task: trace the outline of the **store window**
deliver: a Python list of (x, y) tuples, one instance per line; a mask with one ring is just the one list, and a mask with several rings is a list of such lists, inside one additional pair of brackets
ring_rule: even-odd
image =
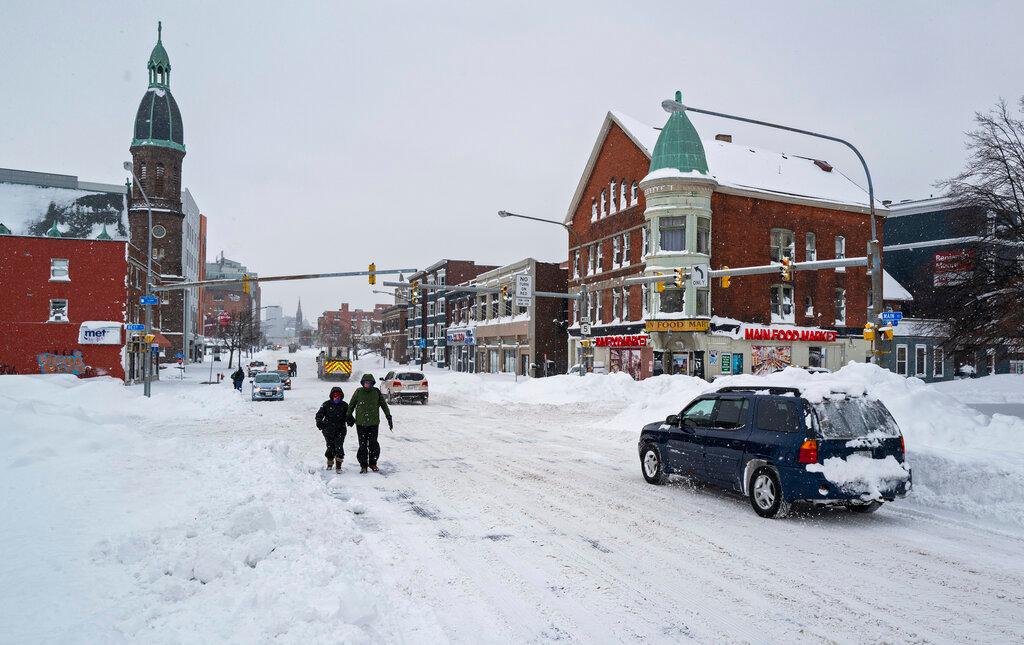
[(69, 272), (69, 260), (67, 259), (51, 258), (50, 275), (49, 281), (70, 281)]
[(695, 314), (698, 316), (710, 316), (710, 290), (706, 288), (698, 288), (695, 295), (696, 299), (695, 306)]
[(69, 322), (68, 311), (68, 300), (64, 299), (51, 299), (49, 302), (49, 322)]
[(820, 367), (822, 368), (826, 367), (826, 351), (824, 347), (816, 346), (811, 346), (808, 351), (809, 351), (808, 367)]
[(896, 350), (896, 370), (898, 375), (907, 375), (908, 349), (908, 345), (897, 345)]
[(816, 261), (816, 235), (812, 232), (807, 232), (805, 238), (805, 261)]
[(792, 231), (785, 229), (772, 229), (770, 234), (771, 238), (770, 259), (776, 262), (781, 262), (782, 258), (794, 259), (795, 251), (794, 235)]
[(927, 346), (925, 345), (919, 344), (915, 346), (915, 376), (922, 377), (927, 375), (926, 363), (927, 359)]
[(503, 372), (510, 373), (514, 373), (516, 370), (516, 350), (504, 350), (504, 359)]
[(773, 285), (770, 289), (771, 313), (771, 322), (776, 323), (794, 323), (793, 289), (791, 285)]
[(696, 243), (697, 245), (696, 252), (708, 255), (710, 255), (710, 231), (711, 223), (709, 218), (698, 217), (696, 227), (697, 236)]
[(685, 251), (686, 232), (685, 227), (686, 217), (664, 217), (659, 220), (660, 238), (660, 250), (665, 251)]
[(846, 321), (846, 304), (845, 289), (837, 288), (835, 291), (835, 325), (845, 325)]
[(940, 347), (933, 347), (933, 377), (940, 378), (944, 376), (944, 350)]

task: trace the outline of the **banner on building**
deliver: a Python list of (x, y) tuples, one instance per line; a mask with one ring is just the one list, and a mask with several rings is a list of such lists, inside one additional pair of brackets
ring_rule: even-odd
[(447, 332), (447, 342), (448, 346), (470, 346), (475, 345), (475, 330), (472, 328), (449, 328)]
[(934, 256), (933, 275), (933, 286), (951, 286), (966, 283), (971, 279), (973, 268), (973, 250), (969, 249), (936, 252)]
[(751, 361), (752, 373), (757, 375), (768, 374), (785, 368), (792, 364), (791, 346), (751, 345), (752, 360)]
[(121, 334), (123, 324), (119, 322), (107, 321), (85, 321), (80, 324), (78, 344), (97, 345), (119, 345), (122, 343)]

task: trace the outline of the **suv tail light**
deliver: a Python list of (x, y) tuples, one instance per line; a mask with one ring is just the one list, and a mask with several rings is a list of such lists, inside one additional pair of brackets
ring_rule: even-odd
[(396, 380), (392, 382), (392, 387), (401, 387), (402, 385), (402, 383), (401, 382)]
[(900, 437), (900, 441), (901, 453), (905, 454), (906, 453), (904, 436), (901, 433)]
[(423, 388), (428, 386), (428, 381), (424, 380), (422, 383)]
[(798, 455), (798, 463), (805, 464), (810, 464), (817, 463), (818, 459), (818, 447), (815, 439), (806, 439), (800, 447)]

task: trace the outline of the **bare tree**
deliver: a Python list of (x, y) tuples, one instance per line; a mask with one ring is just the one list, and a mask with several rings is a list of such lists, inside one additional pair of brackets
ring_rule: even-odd
[[(953, 285), (938, 288), (933, 296), (940, 305), (942, 333), (947, 338), (946, 347), (955, 352), (969, 352), (1002, 346), (1019, 347), (1024, 339), (1024, 120), (1002, 100), (987, 113), (977, 113), (975, 119), (976, 129), (967, 133), (967, 149), (970, 155), (965, 171), (940, 184), (959, 210), (954, 220), (958, 235), (979, 237), (980, 241), (965, 251), (960, 262), (963, 270)], [(1018, 112), (1024, 112), (1024, 97), (1018, 104)]]
[(223, 340), (229, 352), (229, 359), (228, 370), (232, 367), (234, 354), (237, 350), (241, 364), (243, 350), (249, 349), (259, 341), (259, 333), (254, 316), (251, 311), (244, 311), (232, 317), (229, 323), (220, 327), (217, 337)]

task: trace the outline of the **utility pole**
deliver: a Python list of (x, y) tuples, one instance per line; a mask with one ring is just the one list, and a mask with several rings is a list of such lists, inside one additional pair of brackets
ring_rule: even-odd
[[(153, 294), (152, 271), (152, 258), (153, 254), (152, 247), (152, 209), (151, 204), (142, 184), (134, 172), (132, 162), (125, 161), (123, 165), (124, 169), (130, 172), (144, 199), (147, 209), (147, 265), (145, 297), (150, 300)], [(144, 396), (151, 397), (151, 376), (153, 367), (152, 352), (148, 339), (152, 334), (152, 304), (146, 303), (145, 308), (145, 324), (144, 339), (146, 339), (145, 358), (143, 365)]]

